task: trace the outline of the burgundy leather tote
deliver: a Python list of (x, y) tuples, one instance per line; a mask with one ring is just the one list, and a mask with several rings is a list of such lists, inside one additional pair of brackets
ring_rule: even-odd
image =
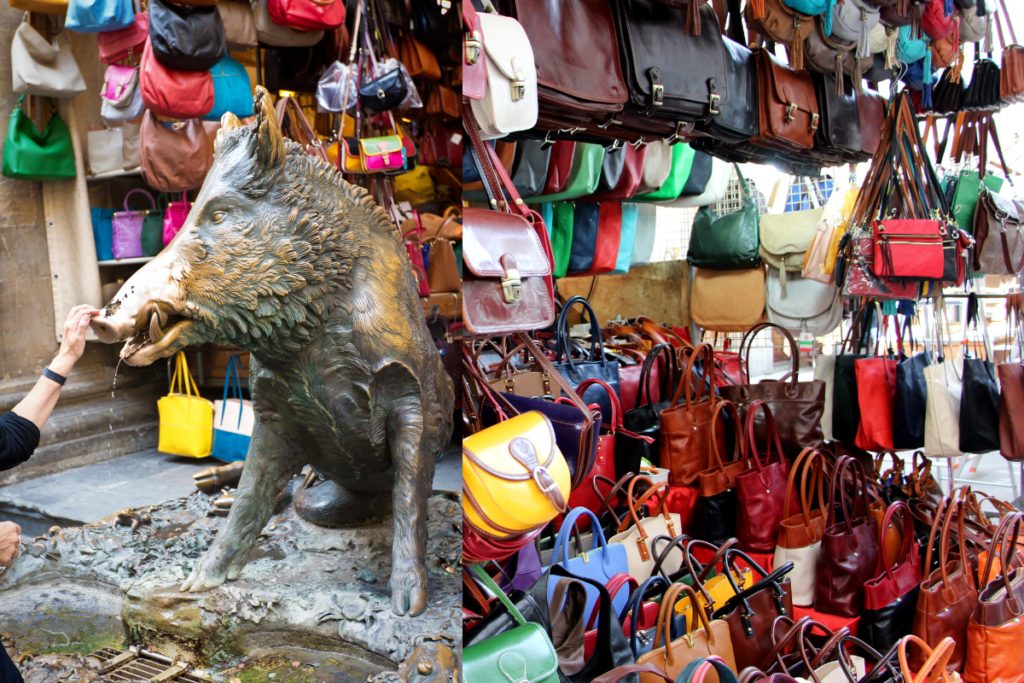
[[(780, 523), (786, 515), (783, 508), (786, 486), (789, 474), (788, 464), (782, 453), (782, 447), (771, 410), (764, 401), (756, 400), (749, 407), (745, 426), (747, 446), (742, 452), (744, 470), (735, 477), (737, 502), (736, 519), (736, 534), (740, 547), (750, 552), (769, 553), (775, 550)], [(765, 454), (763, 462), (758, 452), (754, 426), (755, 416), (763, 410), (763, 421), (767, 437), (765, 441)], [(772, 448), (774, 443), (774, 460)]]

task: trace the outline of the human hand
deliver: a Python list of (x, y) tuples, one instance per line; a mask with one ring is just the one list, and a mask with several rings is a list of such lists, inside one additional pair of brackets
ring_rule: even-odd
[(50, 364), (50, 370), (67, 377), (77, 360), (84, 354), (86, 330), (92, 318), (100, 314), (99, 310), (87, 305), (79, 305), (72, 309), (63, 327), (63, 336), (60, 350), (54, 362)]
[(13, 522), (0, 522), (0, 567), (8, 567), (19, 554), (19, 550), (21, 527)]

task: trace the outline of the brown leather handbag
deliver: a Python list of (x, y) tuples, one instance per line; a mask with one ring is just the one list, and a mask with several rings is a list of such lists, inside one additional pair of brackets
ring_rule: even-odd
[[(1024, 102), (1024, 47), (1018, 44), (1009, 14), (1006, 8), (1005, 0), (1000, 0), (1002, 8), (1002, 13), (993, 12), (999, 34), (1000, 40), (1004, 47), (1000, 72), (1000, 95), (1002, 100), (1007, 103), (1017, 103)], [(1010, 35), (1013, 44), (1007, 42), (1004, 36), (1002, 23), (1004, 19), (1006, 23), (1006, 28)]]
[(754, 144), (783, 152), (805, 152), (814, 148), (814, 134), (820, 125), (820, 114), (813, 82), (809, 73), (782, 64), (767, 49), (761, 48), (754, 51), (757, 62), (758, 84), (758, 102), (760, 113), (760, 130), (758, 135), (750, 140)]
[(401, 42), (399, 59), (405, 66), (411, 77), (416, 78), (422, 78), (429, 81), (437, 81), (441, 79), (442, 73), (439, 63), (433, 52), (409, 33), (405, 33)]
[(276, 110), (283, 135), (296, 142), (309, 154), (317, 157), (326, 162), (330, 163), (327, 153), (327, 148), (316, 133), (296, 99), (290, 96), (286, 96), (277, 101)]
[(431, 293), (446, 292), (461, 292), (461, 281), (459, 275), (457, 261), (452, 240), (436, 238), (427, 242), (430, 246), (429, 259), (426, 272), (428, 283)]
[(1005, 516), (996, 531), (981, 576), (987, 578), (997, 555), (1004, 569), (979, 592), (977, 605), (967, 627), (967, 650), (963, 678), (972, 683), (1010, 683), (1024, 678), (1024, 573), (1024, 568), (1011, 566), (1024, 518), (1024, 514), (1016, 512)]
[(426, 113), (431, 116), (436, 116), (448, 119), (458, 119), (461, 115), (461, 98), (453, 89), (444, 84), (437, 84), (429, 90), (426, 105)]
[(548, 396), (556, 398), (562, 395), (557, 385), (540, 364), (534, 364), (530, 370), (518, 369), (513, 365), (512, 360), (520, 353), (526, 350), (525, 344), (519, 344), (505, 355), (493, 372), (493, 378), (487, 381), (488, 386), (497, 391), (529, 398), (538, 398)]
[[(743, 425), (735, 405), (729, 401), (718, 401), (712, 417), (712, 424), (710, 430), (711, 441), (709, 455), (709, 468), (698, 473), (699, 488), (701, 497), (712, 497), (734, 488), (736, 484), (736, 476), (744, 471), (746, 464), (746, 443), (743, 437)], [(719, 441), (717, 437), (719, 418), (723, 411), (728, 411), (732, 420), (734, 429), (734, 444), (732, 456), (728, 461), (723, 461), (720, 448), (725, 449), (725, 441)]]
[[(825, 443), (820, 422), (824, 413), (825, 383), (819, 379), (806, 382), (798, 381), (800, 352), (790, 331), (772, 323), (761, 323), (750, 330), (744, 337), (739, 350), (740, 358), (746, 377), (750, 378), (749, 355), (755, 336), (764, 329), (779, 330), (789, 342), (792, 365), (789, 379), (765, 381), (755, 384), (745, 384), (721, 387), (720, 392), (722, 397), (736, 404), (743, 419), (752, 403), (758, 399), (769, 405), (776, 424), (784, 453), (792, 454), (807, 448), (819, 448)], [(762, 419), (756, 423), (756, 432), (759, 442), (766, 438), (765, 426)]]
[[(680, 379), (670, 406), (661, 412), (660, 445), (660, 467), (669, 469), (669, 482), (676, 486), (690, 485), (696, 482), (701, 471), (707, 468), (708, 454), (712, 446), (712, 431), (720, 443), (724, 443), (725, 437), (724, 423), (713, 420), (719, 398), (714, 394), (715, 370), (712, 347), (708, 344), (701, 344), (694, 350)], [(695, 364), (700, 359), (704, 360), (696, 398), (693, 394), (693, 375)], [(701, 398), (706, 387), (709, 395)], [(686, 403), (678, 403), (682, 394)]]
[[(736, 662), (728, 624), (721, 620), (709, 621), (706, 610), (693, 589), (683, 584), (675, 583), (668, 590), (662, 600), (653, 649), (636, 660), (638, 665), (652, 664), (660, 668), (670, 677), (676, 679), (687, 665), (697, 659), (716, 655), (722, 658), (730, 669), (736, 671)], [(684, 599), (688, 597), (693, 610), (700, 620), (702, 628), (695, 628), (674, 641), (670, 641), (670, 625), (675, 614), (674, 605), (685, 592)], [(661, 683), (656, 677), (640, 672), (640, 683)]]
[[(795, 71), (804, 69), (803, 48), (804, 42), (814, 30), (814, 17), (796, 11), (786, 6), (782, 0), (760, 0), (760, 2), (747, 2), (744, 12), (747, 25), (752, 35), (749, 41), (751, 45), (756, 44), (755, 32), (770, 41), (785, 44), (790, 50), (790, 64)], [(758, 64), (758, 73), (762, 69)]]
[(178, 192), (201, 186), (213, 163), (213, 149), (200, 120), (196, 119), (175, 122), (170, 129), (161, 124), (151, 110), (145, 112), (140, 133), (139, 152), (143, 178), (146, 183), (157, 190), (168, 192)]
[[(999, 416), (1000, 453), (1007, 460), (1013, 462), (1024, 461), (1024, 366), (1020, 361), (1010, 361), (999, 364), (996, 368), (1001, 387)], [(1024, 295), (1017, 293), (1007, 295), (1006, 307), (1009, 329), (1019, 330), (1024, 322)]]
[(978, 272), (999, 275), (1016, 275), (1024, 271), (1024, 201), (1001, 196), (982, 185), (975, 214), (974, 233), (977, 245), (975, 249), (975, 260)]

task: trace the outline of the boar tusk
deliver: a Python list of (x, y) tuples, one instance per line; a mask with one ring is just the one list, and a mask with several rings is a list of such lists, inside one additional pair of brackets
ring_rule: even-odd
[(160, 326), (159, 315), (157, 311), (154, 311), (151, 317), (149, 328), (149, 335), (154, 342), (158, 342), (162, 340), (164, 336), (164, 333)]

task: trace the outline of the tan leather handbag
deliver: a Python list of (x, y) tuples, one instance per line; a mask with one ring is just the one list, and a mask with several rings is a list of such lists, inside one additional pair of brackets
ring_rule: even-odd
[(225, 0), (216, 5), (224, 27), (228, 51), (244, 51), (258, 47), (258, 36), (254, 16), (251, 8), (245, 3)]
[(444, 238), (435, 238), (427, 242), (430, 246), (430, 253), (427, 268), (427, 279), (431, 293), (448, 292), (461, 292), (461, 282), (452, 241)]
[[(659, 612), (653, 649), (636, 660), (638, 665), (653, 664), (662, 670), (671, 678), (676, 679), (684, 668), (694, 660), (714, 656), (720, 656), (729, 668), (735, 671), (736, 665), (731, 636), (728, 623), (723, 620), (710, 621), (706, 610), (693, 589), (685, 584), (675, 583), (667, 591), (662, 600)], [(675, 641), (670, 641), (670, 625), (675, 614), (674, 606), (682, 592), (688, 598), (703, 627), (691, 629)], [(640, 683), (662, 683), (657, 677), (641, 672)]]
[(763, 320), (766, 300), (765, 278), (763, 267), (745, 270), (722, 270), (698, 269), (693, 281), (690, 297), (690, 315), (694, 323), (707, 330), (718, 332), (745, 332)]
[(178, 192), (201, 186), (213, 163), (213, 149), (201, 122), (195, 119), (177, 122), (170, 128), (163, 126), (152, 111), (147, 111), (143, 119), (140, 135), (139, 151), (143, 180), (154, 189), (169, 192)]
[(431, 81), (439, 81), (442, 76), (441, 68), (435, 55), (424, 45), (408, 33), (402, 39), (400, 50), (400, 60), (405, 66), (410, 75), (415, 78), (421, 78)]
[[(714, 421), (715, 409), (719, 400), (712, 388), (715, 384), (715, 369), (712, 346), (705, 343), (696, 347), (682, 373), (671, 404), (660, 414), (660, 466), (669, 469), (670, 483), (679, 487), (696, 483), (701, 471), (708, 467), (713, 438), (723, 444), (725, 440), (724, 423)], [(703, 370), (696, 397), (693, 396), (693, 373), (696, 361), (703, 359)], [(709, 387), (708, 396), (700, 397), (705, 387)]]

